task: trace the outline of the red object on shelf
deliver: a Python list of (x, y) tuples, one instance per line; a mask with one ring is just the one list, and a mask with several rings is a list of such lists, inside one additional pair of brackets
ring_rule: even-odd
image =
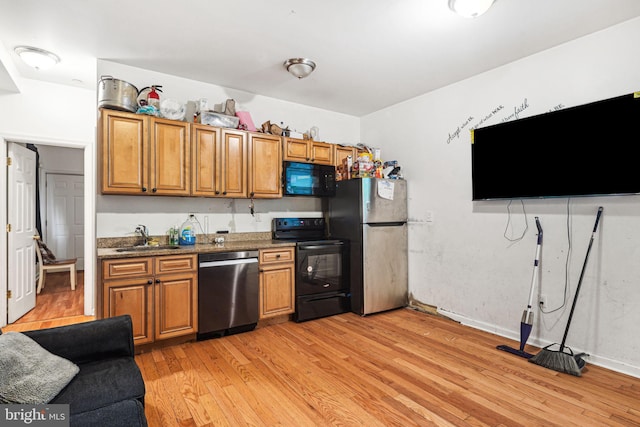
[(147, 104), (156, 107), (158, 110), (160, 107), (160, 99), (159, 95), (156, 91), (155, 86), (152, 86), (150, 91), (147, 96)]

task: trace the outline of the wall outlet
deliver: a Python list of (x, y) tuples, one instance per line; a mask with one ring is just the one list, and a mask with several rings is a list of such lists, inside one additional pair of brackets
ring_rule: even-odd
[(546, 306), (547, 300), (546, 295), (540, 295), (538, 299), (538, 306), (542, 308), (546, 308)]
[(434, 216), (433, 211), (427, 211), (426, 214), (426, 219), (425, 217), (426, 222), (433, 222), (434, 220)]

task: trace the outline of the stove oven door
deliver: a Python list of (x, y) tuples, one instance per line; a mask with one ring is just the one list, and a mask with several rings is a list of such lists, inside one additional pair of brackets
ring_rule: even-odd
[(334, 240), (323, 241), (303, 242), (297, 244), (296, 296), (304, 296), (331, 292), (348, 291), (348, 281), (347, 261), (345, 256), (346, 246), (345, 242)]

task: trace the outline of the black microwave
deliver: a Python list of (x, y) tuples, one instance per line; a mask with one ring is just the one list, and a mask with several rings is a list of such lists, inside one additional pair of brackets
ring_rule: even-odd
[(323, 165), (285, 161), (283, 164), (283, 173), (284, 195), (291, 196), (310, 196), (321, 197), (334, 196), (336, 191), (335, 171), (335, 167), (327, 165)]

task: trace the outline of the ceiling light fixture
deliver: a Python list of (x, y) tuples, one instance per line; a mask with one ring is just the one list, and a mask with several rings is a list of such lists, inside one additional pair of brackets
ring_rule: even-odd
[(60, 58), (55, 54), (46, 50), (29, 46), (18, 46), (13, 49), (19, 57), (28, 65), (38, 70), (45, 70), (50, 68), (60, 62)]
[(474, 18), (486, 13), (496, 0), (449, 0), (448, 3), (450, 9), (456, 13), (464, 17), (470, 18)]
[(316, 63), (311, 60), (306, 58), (292, 58), (285, 61), (284, 66), (290, 73), (299, 79), (305, 78), (306, 77), (313, 72), (316, 67)]

